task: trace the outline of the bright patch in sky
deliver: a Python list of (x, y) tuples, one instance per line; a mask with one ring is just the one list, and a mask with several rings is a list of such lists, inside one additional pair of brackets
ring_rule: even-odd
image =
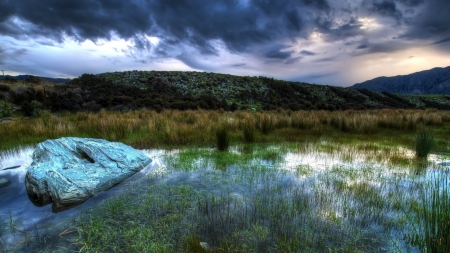
[(361, 25), (360, 29), (372, 29), (380, 25), (374, 20), (376, 19), (364, 18), (359, 18), (358, 21), (362, 23), (362, 27)]

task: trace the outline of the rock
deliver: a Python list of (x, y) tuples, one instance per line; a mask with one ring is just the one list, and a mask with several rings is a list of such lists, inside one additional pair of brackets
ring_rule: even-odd
[(110, 142), (100, 139), (68, 137), (58, 139), (45, 141), (39, 144), (33, 154), (33, 161), (26, 174), (25, 181), (26, 190), (31, 201), (37, 206), (43, 206), (52, 203), (52, 211), (57, 212), (65, 210), (82, 203), (93, 196), (118, 184), (142, 169), (152, 161), (142, 153), (126, 145), (116, 142)]
[(437, 165), (442, 166), (450, 166), (450, 162), (440, 162), (442, 163), (438, 163)]
[(4, 117), (0, 119), (0, 122), (3, 123), (8, 123), (13, 121), (14, 119), (11, 117)]
[(0, 178), (0, 188), (4, 188), (12, 184), (13, 183), (8, 180), (9, 179), (4, 178)]
[(200, 244), (200, 245), (203, 249), (208, 251), (209, 249), (210, 251), (210, 248), (208, 244), (209, 243), (203, 242), (198, 243)]

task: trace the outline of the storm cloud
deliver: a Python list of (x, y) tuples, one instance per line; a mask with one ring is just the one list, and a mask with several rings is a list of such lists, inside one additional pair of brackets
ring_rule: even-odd
[[(2, 40), (16, 41), (49, 48), (61, 46), (68, 41), (74, 41), (80, 44), (89, 41), (97, 45), (122, 39), (128, 43), (126, 48), (117, 49), (118, 54), (123, 53), (135, 62), (149, 64), (166, 59), (175, 60), (193, 69), (205, 71), (216, 71), (220, 66), (213, 68), (207, 63), (226, 58), (231, 62), (223, 62), (223, 66), (233, 66), (238, 62), (251, 69), (270, 64), (281, 64), (272, 68), (275, 76), (281, 76), (280, 71), (288, 65), (292, 67), (291, 72), (301, 68), (302, 64), (332, 62), (341, 59), (366, 55), (397, 52), (412, 47), (427, 46), (450, 52), (449, 42), (450, 34), (450, 1), (446, 0), (294, 0), (213, 0), (192, 0), (188, 1), (168, 0), (83, 0), (71, 1), (49, 0), (1, 0), (0, 5), (0, 35)], [(8, 54), (1, 52), (0, 64), (12, 65), (11, 55), (17, 54), (21, 56), (30, 50), (21, 52), (23, 45), (8, 48)], [(122, 63), (127, 60), (107, 59), (111, 62)], [(267, 69), (261, 69), (261, 73), (267, 73)], [(327, 51), (330, 55), (322, 56)], [(337, 68), (333, 73), (340, 73)]]

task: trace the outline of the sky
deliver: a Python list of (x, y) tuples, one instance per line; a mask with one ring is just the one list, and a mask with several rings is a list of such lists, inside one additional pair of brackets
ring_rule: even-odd
[(450, 0), (210, 0), (0, 0), (0, 67), (6, 75), (28, 74), (49, 77), (75, 78), (85, 73), (93, 74), (126, 70), (198, 71), (222, 73), (245, 76), (265, 76), (279, 79), (345, 87), (380, 76), (403, 75), (436, 67), (450, 67)]

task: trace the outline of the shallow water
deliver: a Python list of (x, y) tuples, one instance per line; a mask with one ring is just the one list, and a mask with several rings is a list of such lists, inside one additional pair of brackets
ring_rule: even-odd
[[(159, 150), (146, 150), (142, 151), (149, 157), (152, 158), (152, 162), (142, 170), (113, 188), (103, 192), (79, 205), (75, 207), (59, 213), (53, 213), (51, 209), (51, 204), (41, 207), (35, 206), (29, 199), (26, 191), (24, 182), (26, 170), (32, 162), (32, 158), (33, 148), (25, 148), (4, 156), (0, 163), (0, 178), (7, 178), (12, 184), (4, 188), (0, 188), (0, 223), (1, 227), (0, 234), (2, 237), (0, 241), (0, 250), (2, 245), (5, 249), (15, 248), (17, 243), (25, 239), (38, 236), (42, 239), (46, 237), (54, 237), (70, 227), (70, 222), (79, 217), (81, 212), (87, 208), (94, 206), (101, 201), (116, 195), (122, 191), (126, 190), (127, 184), (131, 183), (144, 175), (149, 171), (158, 170), (162, 165), (160, 157), (167, 151)], [(6, 168), (20, 166), (19, 168), (2, 170)], [(15, 230), (10, 227), (14, 226)]]
[[(438, 169), (449, 162), (436, 155), (431, 155), (427, 164), (418, 169), (409, 169), (404, 167), (391, 165), (383, 160), (368, 162), (365, 156), (358, 154), (350, 154), (346, 150), (332, 153), (320, 152), (309, 149), (301, 151), (289, 150), (280, 150), (278, 146), (265, 147), (274, 150), (280, 154), (276, 159), (264, 159), (260, 157), (250, 160), (246, 166), (254, 166), (277, 171), (270, 180), (253, 179), (254, 185), (242, 184), (233, 185), (231, 189), (219, 181), (226, 178), (227, 182), (233, 181), (234, 177), (239, 178), (242, 174), (240, 167), (231, 161), (220, 166), (215, 162), (210, 162), (201, 157), (193, 161), (193, 170), (184, 170), (184, 168), (171, 168), (169, 160), (177, 156), (178, 151), (153, 150), (143, 150), (142, 152), (152, 159), (152, 163), (122, 183), (88, 200), (77, 207), (58, 213), (52, 213), (50, 205), (39, 207), (34, 206), (28, 198), (24, 184), (25, 171), (32, 161), (33, 148), (23, 149), (2, 158), (0, 169), (21, 165), (18, 169), (0, 170), (0, 178), (6, 178), (14, 184), (0, 190), (0, 217), (1, 233), (0, 248), (9, 249), (16, 248), (26, 250), (35, 248), (37, 245), (48, 244), (50, 248), (63, 247), (68, 249), (73, 242), (74, 230), (73, 221), (78, 218), (84, 210), (94, 206), (103, 200), (115, 196), (128, 189), (127, 187), (145, 175), (167, 175), (156, 179), (149, 177), (145, 184), (155, 184), (162, 182), (169, 185), (184, 184), (191, 185), (197, 190), (202, 190), (218, 195), (228, 194), (243, 200), (253, 194), (267, 190), (267, 187), (301, 187), (304, 194), (312, 196), (319, 185), (326, 194), (339, 198), (334, 191), (336, 182), (344, 181), (349, 188), (362, 182), (367, 182), (367, 187), (375, 189), (382, 195), (387, 195), (399, 189), (409, 191), (413, 186), (413, 182), (428, 180), (438, 173), (446, 173)], [(325, 218), (334, 215), (339, 218), (346, 217), (340, 207), (345, 199), (341, 200), (337, 199), (328, 210), (320, 210)], [(236, 146), (230, 153), (242, 154), (243, 150)], [(411, 157), (411, 150), (401, 150), (405, 157)], [(373, 231), (382, 229), (374, 224)], [(386, 214), (385, 219), (396, 214)], [(31, 244), (23, 243), (29, 239)], [(265, 183), (270, 181), (269, 186)], [(341, 154), (346, 152), (347, 156)], [(353, 199), (352, 205), (356, 203)]]

